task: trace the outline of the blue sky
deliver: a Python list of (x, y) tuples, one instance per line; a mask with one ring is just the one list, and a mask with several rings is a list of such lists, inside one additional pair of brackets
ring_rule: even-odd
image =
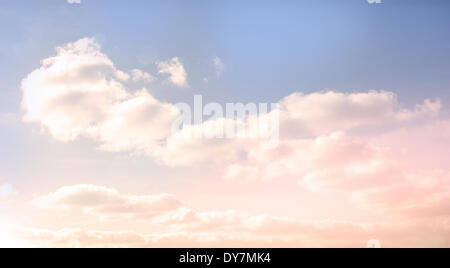
[[(155, 70), (154, 61), (178, 55), (190, 69), (190, 89), (177, 92), (166, 89), (155, 89), (153, 93), (158, 97), (169, 100), (190, 98), (193, 93), (201, 93), (207, 98), (218, 101), (276, 101), (293, 91), (309, 92), (327, 89), (346, 91), (358, 91), (371, 89), (396, 91), (408, 105), (426, 97), (447, 97), (450, 67), (450, 34), (448, 30), (450, 2), (443, 0), (419, 0), (397, 1), (387, 0), (382, 4), (368, 4), (365, 0), (332, 1), (127, 1), (125, 6), (123, 1), (86, 0), (80, 5), (70, 5), (62, 0), (33, 0), (25, 3), (21, 1), (1, 1), (0, 33), (4, 36), (0, 41), (2, 60), (0, 70), (3, 74), (1, 112), (17, 112), (21, 94), (17, 89), (21, 79), (31, 70), (38, 66), (40, 59), (52, 54), (55, 46), (85, 37), (96, 37), (102, 45), (104, 50), (116, 63), (120, 69), (140, 68), (151, 72)], [(206, 85), (201, 81), (204, 76), (212, 75), (210, 59), (218, 55), (227, 66), (226, 74), (219, 80)]]

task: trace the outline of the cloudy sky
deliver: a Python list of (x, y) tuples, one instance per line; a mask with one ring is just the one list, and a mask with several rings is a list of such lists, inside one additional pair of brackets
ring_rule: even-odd
[[(384, 247), (450, 247), (450, 89), (450, 2), (446, 0), (347, 0), (259, 1), (179, 0), (151, 1), (129, 0), (42, 0), (24, 1), (0, 0), (0, 178), (0, 246), (37, 247), (365, 247), (368, 240), (377, 239)], [(279, 143), (269, 146), (266, 140), (253, 138), (213, 139), (189, 137), (172, 131), (171, 126), (181, 115), (175, 103), (192, 103), (195, 95), (202, 95), (204, 103), (278, 103)], [(214, 130), (224, 120), (217, 118), (196, 125)]]

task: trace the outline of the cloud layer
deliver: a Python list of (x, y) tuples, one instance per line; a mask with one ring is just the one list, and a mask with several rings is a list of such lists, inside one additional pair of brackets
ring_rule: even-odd
[[(83, 246), (250, 246), (357, 246), (374, 237), (391, 246), (407, 245), (448, 246), (449, 241), (438, 238), (448, 236), (450, 213), (447, 206), (450, 201), (449, 154), (446, 149), (450, 143), (450, 123), (439, 116), (443, 105), (440, 100), (427, 99), (411, 108), (404, 107), (393, 92), (373, 91), (348, 93), (327, 91), (306, 94), (294, 93), (281, 99), (277, 110), (264, 115), (250, 115), (246, 124), (239, 119), (214, 118), (200, 124), (185, 127), (175, 134), (172, 130), (173, 124), (182, 114), (175, 105), (157, 100), (145, 89), (134, 92), (127, 88), (128, 83), (142, 82), (149, 83), (155, 79), (151, 74), (135, 69), (128, 73), (117, 69), (95, 40), (86, 38), (57, 48), (56, 55), (43, 60), (40, 68), (33, 71), (22, 81), (24, 120), (40, 124), (43, 130), (59, 141), (68, 142), (84, 137), (93, 140), (102, 151), (144, 155), (162, 165), (174, 167), (197, 167), (212, 166), (229, 183), (242, 188), (263, 184), (315, 194), (336, 194), (352, 203), (348, 210), (377, 212), (380, 217), (365, 221), (314, 220), (243, 213), (238, 211), (198, 211), (171, 195), (126, 195), (104, 186), (80, 185), (63, 187), (50, 194), (36, 199), (33, 203), (45, 211), (55, 210), (104, 220), (148, 222), (150, 231), (94, 231), (90, 229), (36, 230), (24, 232), (26, 237), (50, 245), (66, 246), (71, 243)], [(274, 145), (262, 138), (238, 137), (231, 139), (213, 139), (189, 136), (198, 129), (213, 134), (225, 126), (245, 125), (275, 115), (279, 116), (280, 130), (278, 144)], [(179, 87), (188, 87), (186, 70), (177, 57), (158, 63), (159, 74), (167, 77), (167, 81)], [(315, 203), (310, 205), (319, 210), (323, 204)], [(200, 174), (206, 178), (212, 174)], [(411, 239), (411, 233), (418, 234)]]
[[(93, 218), (103, 217), (102, 225), (112, 226), (122, 220), (127, 226), (138, 220), (145, 224), (147, 232), (125, 230), (105, 231), (74, 228), (67, 228), (56, 230), (20, 227), (9, 233), (23, 242), (22, 246), (59, 247), (254, 247), (258, 248), (269, 247), (364, 247), (367, 240), (375, 236), (387, 247), (412, 246), (449, 246), (450, 241), (441, 238), (449, 234), (450, 227), (446, 221), (433, 221), (417, 219), (402, 220), (393, 222), (380, 221), (376, 223), (323, 220), (305, 220), (293, 218), (262, 215), (250, 215), (236, 211), (214, 211), (200, 212), (188, 207), (177, 199), (169, 195), (147, 196), (126, 195), (108, 187), (89, 185), (77, 185), (63, 187), (48, 195), (40, 197), (34, 202), (40, 205), (40, 209), (50, 210), (57, 209), (80, 213)], [(72, 218), (73, 223), (82, 223), (80, 219)]]
[[(43, 60), (41, 67), (30, 74), (22, 82), (23, 98), (22, 105), (26, 113), (24, 120), (31, 122), (37, 122), (55, 138), (62, 141), (72, 141), (80, 137), (88, 137), (98, 142), (100, 149), (115, 152), (129, 152), (149, 155), (161, 163), (172, 165), (190, 165), (209, 159), (226, 149), (231, 161), (238, 153), (247, 153), (261, 146), (261, 142), (250, 142), (237, 139), (229, 141), (214, 141), (202, 139), (193, 139), (182, 134), (172, 132), (172, 123), (182, 115), (174, 105), (158, 101), (144, 89), (133, 94), (128, 91), (123, 82), (130, 79), (130, 75), (116, 68), (112, 61), (100, 51), (100, 47), (95, 40), (85, 38), (58, 48), (56, 56)], [(400, 108), (394, 93), (375, 91), (347, 94), (330, 91), (305, 95), (298, 92), (280, 100), (280, 134), (282, 139), (301, 138), (324, 135), (364, 126), (378, 126), (438, 116), (441, 107), (440, 100), (433, 101), (427, 100), (412, 110)], [(171, 81), (178, 86), (186, 85), (186, 73), (178, 58), (174, 58), (169, 61), (158, 63), (160, 73), (168, 74)], [(227, 124), (240, 124), (219, 118), (205, 122), (200, 126), (213, 132)], [(150, 75), (138, 70), (132, 70), (132, 80), (150, 79)], [(187, 127), (184, 132), (191, 131)]]
[(36, 199), (32, 203), (41, 209), (61, 209), (66, 211), (79, 210), (84, 213), (90, 214), (102, 218), (146, 219), (156, 217), (182, 206), (183, 203), (172, 196), (167, 194), (163, 194), (154, 196), (148, 195), (143, 196), (125, 195), (120, 194), (117, 190), (93, 185), (77, 185), (73, 186), (62, 187), (53, 193)]

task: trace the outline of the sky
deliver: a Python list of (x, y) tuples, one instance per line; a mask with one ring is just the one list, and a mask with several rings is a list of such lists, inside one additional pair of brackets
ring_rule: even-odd
[[(450, 78), (450, 2), (445, 0), (384, 0), (379, 3), (363, 0), (258, 0), (239, 1), (199, 0), (43, 0), (21, 1), (0, 0), (0, 166), (0, 246), (27, 247), (365, 247), (368, 240), (376, 239), (385, 247), (450, 247), (450, 156), (447, 149), (450, 144), (450, 115), (448, 107)], [(195, 95), (201, 95), (204, 103), (278, 103), (278, 109), (268, 114), (279, 119), (279, 137), (275, 146), (263, 138), (208, 139), (183, 135), (195, 127), (216, 131), (221, 124), (240, 124), (238, 119), (211, 118), (177, 133), (171, 131), (172, 124), (180, 115), (176, 103), (193, 104)], [(257, 115), (249, 119), (257, 121), (266, 117)]]

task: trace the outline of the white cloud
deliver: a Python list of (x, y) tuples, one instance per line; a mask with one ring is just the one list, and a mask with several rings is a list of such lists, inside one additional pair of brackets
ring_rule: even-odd
[[(427, 100), (411, 109), (402, 108), (394, 92), (372, 91), (360, 93), (340, 93), (332, 91), (307, 94), (296, 93), (281, 99), (279, 109), (282, 135), (278, 147), (269, 147), (259, 139), (195, 139), (183, 133), (199, 126), (187, 127), (177, 134), (171, 133), (171, 124), (181, 115), (174, 105), (158, 101), (145, 89), (132, 94), (122, 82), (137, 77), (144, 78), (144, 73), (131, 72), (131, 76), (117, 69), (111, 60), (100, 51), (100, 46), (92, 39), (83, 39), (58, 48), (57, 55), (43, 60), (41, 67), (30, 74), (22, 81), (24, 120), (38, 123), (55, 138), (62, 141), (70, 141), (82, 136), (93, 139), (104, 151), (141, 153), (149, 156), (164, 164), (178, 166), (215, 162), (218, 169), (224, 169), (226, 179), (239, 182), (273, 180), (290, 187), (297, 184), (311, 191), (329, 191), (345, 193), (360, 205), (372, 210), (380, 207), (385, 213), (394, 212), (395, 216), (413, 215), (421, 219), (431, 216), (448, 218), (450, 191), (447, 150), (450, 139), (449, 122), (430, 126), (422, 123), (438, 116), (442, 107), (440, 100)], [(172, 229), (154, 236), (133, 232), (108, 232), (67, 229), (57, 232), (38, 231), (37, 240), (64, 246), (72, 240), (84, 246), (167, 246), (175, 243), (179, 246), (212, 245), (229, 246), (270, 245), (274, 241), (281, 245), (287, 241), (292, 245), (298, 245), (299, 241), (307, 241), (309, 247), (315, 243), (330, 246), (331, 234), (342, 245), (354, 245), (354, 240), (348, 241), (349, 236), (363, 244), (372, 236), (373, 232), (366, 232), (367, 225), (337, 222), (318, 222), (268, 216), (252, 216), (234, 211), (220, 211), (198, 212), (186, 207), (182, 202), (170, 195), (126, 195), (106, 187), (87, 185), (77, 185), (62, 188), (33, 202), (41, 208), (61, 209), (74, 213), (103, 218), (148, 220), (159, 227)], [(430, 232), (445, 237), (449, 229), (446, 224), (440, 232), (431, 232), (429, 226), (413, 227), (410, 217), (407, 226), (412, 232), (422, 231), (420, 246), (424, 245)], [(201, 126), (213, 132), (225, 124), (236, 124), (237, 121), (220, 119), (207, 121)], [(178, 59), (161, 64), (160, 73), (172, 75), (172, 65), (177, 65)], [(365, 127), (378, 128), (365, 136), (353, 137), (351, 133)], [(388, 234), (383, 239), (383, 246), (392, 234), (392, 223), (377, 230)], [(0, 195), (7, 196), (13, 191), (10, 185), (0, 186)], [(409, 123), (419, 120), (420, 127), (413, 128)], [(401, 236), (402, 226), (394, 231)], [(400, 128), (396, 134), (385, 133)], [(430, 161), (431, 168), (421, 167)], [(441, 168), (436, 168), (437, 162), (443, 164)]]
[(269, 248), (278, 247), (365, 247), (366, 241), (375, 234), (385, 247), (448, 247), (449, 241), (441, 238), (449, 235), (449, 227), (448, 222), (438, 226), (431, 222), (415, 221), (380, 223), (354, 223), (342, 221), (322, 220), (310, 221), (291, 218), (266, 216), (267, 215), (251, 216), (232, 211), (226, 212), (211, 212), (201, 213), (190, 210), (184, 210), (163, 219), (157, 224), (173, 229), (169, 231), (161, 231), (151, 234), (128, 230), (116, 231), (86, 230), (75, 228), (67, 228), (55, 231), (49, 230), (24, 228), (13, 234), (31, 246), (46, 247), (166, 247), (184, 247), (188, 248), (197, 247)]
[(29, 74), (22, 82), (23, 99), (22, 106), (26, 112), (24, 120), (28, 122), (37, 122), (55, 138), (62, 141), (70, 141), (82, 136), (93, 138), (100, 143), (101, 148), (114, 151), (128, 151), (143, 152), (152, 151), (159, 142), (170, 134), (172, 122), (179, 116), (179, 111), (174, 106), (157, 101), (144, 89), (131, 95), (120, 81), (126, 78), (123, 71), (117, 70), (109, 58), (100, 51), (100, 47), (94, 39), (84, 38), (74, 43), (70, 43), (57, 49), (57, 55), (43, 60), (43, 66)]
[(158, 68), (159, 69), (158, 73), (160, 74), (164, 74), (169, 75), (169, 81), (175, 85), (181, 87), (186, 87), (188, 86), (187, 79), (187, 73), (183, 65), (177, 56), (167, 61), (163, 61), (157, 62)]
[(60, 209), (68, 211), (81, 211), (97, 217), (106, 218), (146, 219), (152, 218), (166, 213), (172, 210), (178, 209), (183, 203), (179, 200), (168, 194), (154, 195), (124, 195), (113, 189), (105, 187), (92, 185), (75, 185), (73, 186), (65, 186), (48, 195), (39, 198), (32, 201), (32, 203), (41, 209)]
[(398, 216), (406, 216), (410, 218), (448, 218), (450, 214), (446, 208), (450, 198), (450, 187), (449, 154), (446, 149), (450, 143), (450, 122), (442, 122), (411, 126), (382, 135), (371, 137), (353, 137), (341, 132), (314, 138), (284, 140), (275, 148), (266, 148), (256, 147), (248, 153), (248, 157), (227, 167), (225, 171), (225, 178), (240, 183), (256, 181), (272, 180), (287, 186), (297, 184), (308, 191), (335, 193), (343, 194), (360, 207), (385, 214), (394, 213)]
[[(351, 130), (358, 127), (397, 126), (409, 121), (438, 116), (441, 106), (439, 99), (434, 102), (427, 100), (422, 105), (418, 105), (414, 110), (401, 109), (395, 94), (388, 92), (369, 91), (371, 92), (347, 94), (330, 91), (321, 93), (314, 93), (306, 95), (300, 93), (296, 93), (282, 99), (279, 104), (280, 136), (280, 143), (290, 143), (293, 148), (300, 148), (310, 142), (312, 138), (317, 138), (330, 135)], [(194, 138), (188, 134), (200, 128), (209, 129), (211, 133), (216, 129), (222, 129), (224, 125), (240, 123), (228, 120), (219, 119), (206, 121), (200, 126), (185, 127), (181, 132), (167, 138), (166, 146), (156, 152), (157, 158), (167, 165), (176, 166), (186, 166), (209, 162), (220, 162), (225, 165), (235, 162), (242, 162), (242, 156), (251, 156), (252, 152), (258, 151), (265, 147), (267, 140), (261, 139), (245, 139), (241, 138), (229, 139), (210, 139)], [(246, 176), (241, 176), (245, 173), (237, 172), (238, 166), (232, 164), (228, 170), (228, 177), (233, 173), (240, 175), (241, 179), (252, 180), (256, 173), (254, 167), (248, 166), (244, 167), (238, 164), (240, 171), (245, 171)], [(267, 116), (273, 116), (272, 112)]]
[(139, 220), (146, 220), (154, 226), (160, 225), (176, 232), (196, 231), (200, 232), (225, 231), (237, 233), (274, 235), (295, 235), (315, 232), (335, 226), (343, 224), (351, 228), (352, 224), (335, 221), (307, 221), (284, 217), (273, 217), (265, 215), (253, 216), (235, 211), (218, 211), (198, 212), (186, 206), (182, 201), (169, 194), (151, 195), (126, 195), (108, 187), (91, 185), (73, 185), (59, 188), (54, 192), (36, 199), (30, 202), (40, 209), (53, 209), (69, 211), (95, 217), (100, 217), (106, 220), (110, 219)]
[[(437, 247), (448, 246), (448, 241), (439, 238), (449, 236), (450, 227), (446, 219), (436, 226), (435, 215), (435, 207), (424, 206), (418, 208), (426, 212), (431, 208), (431, 213), (424, 214), (425, 218), (403, 218), (394, 209), (396, 220), (385, 221), (381, 219), (370, 222), (358, 222), (331, 220), (312, 220), (264, 215), (251, 215), (237, 211), (212, 211), (200, 212), (188, 207), (173, 196), (165, 194), (148, 196), (125, 195), (107, 187), (88, 185), (65, 186), (52, 193), (33, 201), (43, 209), (61, 209), (96, 219), (102, 217), (102, 223), (110, 228), (112, 224), (123, 222), (127, 226), (134, 226), (139, 221), (150, 232), (123, 230), (115, 228), (115, 231), (72, 229), (67, 228), (55, 231), (49, 230), (23, 228), (17, 233), (9, 233), (32, 246), (49, 247), (224, 247), (364, 247), (366, 241), (375, 235), (387, 247), (422, 247), (426, 246)], [(408, 193), (413, 200), (424, 200), (425, 206), (436, 199), (427, 190), (440, 186), (423, 183), (412, 188), (403, 189), (404, 193)], [(400, 201), (401, 205), (407, 204), (398, 195), (397, 190), (384, 196), (376, 196), (381, 200), (395, 203)], [(83, 217), (78, 220), (72, 217), (71, 226), (85, 222), (90, 218)], [(438, 209), (444, 211), (449, 198)], [(420, 187), (422, 192), (417, 192)], [(60, 214), (60, 210), (54, 212)]]
[(218, 211), (200, 212), (187, 208), (182, 208), (176, 211), (170, 212), (154, 221), (156, 223), (170, 226), (175, 231), (182, 232), (189, 231), (193, 232), (197, 231), (206, 232), (222, 232), (239, 233), (278, 236), (290, 235), (292, 236), (319, 233), (323, 231), (330, 231), (339, 225), (346, 226), (348, 230), (361, 231), (364, 229), (364, 225), (354, 225), (350, 223), (346, 223), (337, 221), (316, 221), (302, 220), (286, 217), (276, 217), (265, 215), (254, 216), (234, 211)]
[[(237, 174), (245, 170), (249, 178), (255, 177), (254, 167), (246, 166), (242, 162), (242, 156), (247, 156), (265, 146), (265, 140), (236, 138), (232, 139), (198, 139), (185, 134), (195, 128), (203, 128), (212, 133), (228, 124), (242, 124), (238, 121), (221, 119), (205, 121), (201, 126), (186, 127), (179, 133), (172, 133), (172, 125), (180, 116), (180, 111), (172, 104), (160, 102), (144, 89), (133, 94), (120, 82), (127, 79), (126, 73), (118, 70), (110, 59), (100, 51), (100, 47), (94, 39), (86, 38), (57, 48), (57, 55), (43, 60), (41, 67), (30, 74), (22, 81), (23, 100), (22, 105), (25, 111), (25, 121), (38, 123), (55, 138), (62, 141), (71, 141), (83, 136), (90, 138), (97, 142), (102, 150), (114, 152), (128, 152), (150, 156), (161, 163), (173, 166), (187, 166), (215, 160), (222, 166), (230, 166), (228, 174)], [(330, 91), (307, 94), (296, 93), (282, 99), (279, 106), (281, 143), (289, 142), (296, 146), (302, 146), (302, 139), (325, 136), (338, 132), (366, 126), (397, 126), (409, 121), (437, 116), (442, 106), (439, 100), (433, 101), (428, 100), (411, 110), (400, 107), (394, 92), (374, 91), (347, 94)], [(178, 58), (158, 63), (160, 73), (168, 73), (175, 84), (182, 85), (186, 83), (186, 73)], [(145, 78), (145, 73), (141, 71), (132, 71), (132, 78)]]
[(417, 105), (415, 110), (401, 109), (395, 94), (391, 92), (379, 91), (371, 91), (363, 93), (354, 93), (348, 94), (329, 91), (327, 92), (313, 93), (305, 95), (300, 93), (295, 93), (282, 99), (280, 103), (281, 129), (282, 135), (287, 135), (291, 137), (307, 137), (323, 135), (338, 131), (343, 131), (357, 127), (366, 126), (396, 124), (422, 118), (437, 117), (442, 106), (440, 100), (433, 101), (425, 100), (424, 104)]
[(66, 1), (70, 4), (81, 4), (81, 0), (68, 0)]
[(336, 132), (331, 134), (314, 138), (296, 139), (281, 141), (278, 147), (274, 148), (266, 147), (256, 147), (249, 151), (246, 161), (231, 165), (225, 170), (225, 178), (233, 181), (242, 182), (258, 180), (277, 180), (281, 179), (294, 183), (299, 181), (310, 190), (326, 190), (340, 188), (362, 187), (374, 183), (372, 175), (390, 167), (384, 160), (384, 149), (365, 142), (357, 138), (347, 136), (342, 132)]
[[(146, 220), (145, 224), (149, 230), (160, 230), (155, 234), (141, 234), (135, 231), (86, 231), (79, 229), (64, 229), (56, 231), (33, 229), (26, 229), (21, 232), (21, 237), (30, 244), (41, 247), (50, 246), (69, 247), (73, 246), (90, 247), (170, 247), (183, 245), (189, 247), (205, 245), (216, 246), (223, 246), (228, 243), (235, 246), (282, 246), (287, 244), (300, 246), (300, 240), (306, 243), (307, 239), (318, 244), (317, 237), (324, 243), (331, 235), (340, 237), (343, 245), (349, 242), (348, 235), (357, 236), (362, 235), (373, 227), (366, 225), (335, 221), (310, 221), (284, 217), (275, 217), (263, 215), (253, 216), (235, 211), (220, 211), (198, 212), (185, 206), (177, 199), (169, 195), (145, 196), (132, 196), (122, 194), (115, 190), (106, 187), (89, 185), (77, 185), (63, 187), (48, 195), (38, 198), (32, 202), (42, 209), (61, 209), (82, 215), (96, 218), (100, 217), (104, 220), (102, 224), (115, 223), (119, 220), (124, 220), (127, 226), (132, 224), (134, 220)], [(71, 223), (76, 224), (76, 218), (72, 218)], [(82, 221), (86, 220), (85, 216)]]
[[(125, 247), (135, 247), (162, 248), (185, 247), (189, 248), (196, 247), (253, 247), (257, 248), (270, 247), (294, 247), (329, 246), (342, 247), (346, 246), (363, 247), (367, 236), (369, 232), (363, 226), (344, 222), (299, 222), (262, 216), (253, 218), (248, 224), (253, 226), (246, 231), (239, 228), (233, 228), (224, 231), (218, 230), (193, 230), (165, 232), (154, 234), (145, 234), (134, 231), (100, 231), (77, 229), (64, 229), (57, 231), (38, 229), (25, 229), (20, 232), (20, 237), (32, 245), (40, 247), (104, 247), (108, 248)], [(290, 230), (296, 230), (294, 234), (288, 234)], [(334, 234), (337, 230), (342, 232), (338, 235)]]
[(43, 60), (41, 68), (34, 71), (22, 81), (23, 96), (22, 105), (26, 112), (24, 119), (31, 122), (39, 122), (56, 138), (64, 141), (73, 140), (81, 135), (85, 135), (90, 129), (94, 128), (106, 118), (110, 109), (121, 100), (129, 98), (129, 94), (117, 79), (118, 71), (108, 57), (99, 51), (100, 47), (93, 39), (84, 38), (76, 42), (57, 48), (57, 55)]
[(130, 151), (136, 153), (152, 155), (154, 151), (158, 150), (162, 143), (171, 133), (171, 128), (172, 124), (180, 115), (179, 110), (170, 104), (157, 102), (145, 89), (136, 93), (133, 97), (110, 108), (109, 115), (98, 127), (93, 133), (95, 139), (100, 142), (100, 149), (113, 152), (126, 152)]

